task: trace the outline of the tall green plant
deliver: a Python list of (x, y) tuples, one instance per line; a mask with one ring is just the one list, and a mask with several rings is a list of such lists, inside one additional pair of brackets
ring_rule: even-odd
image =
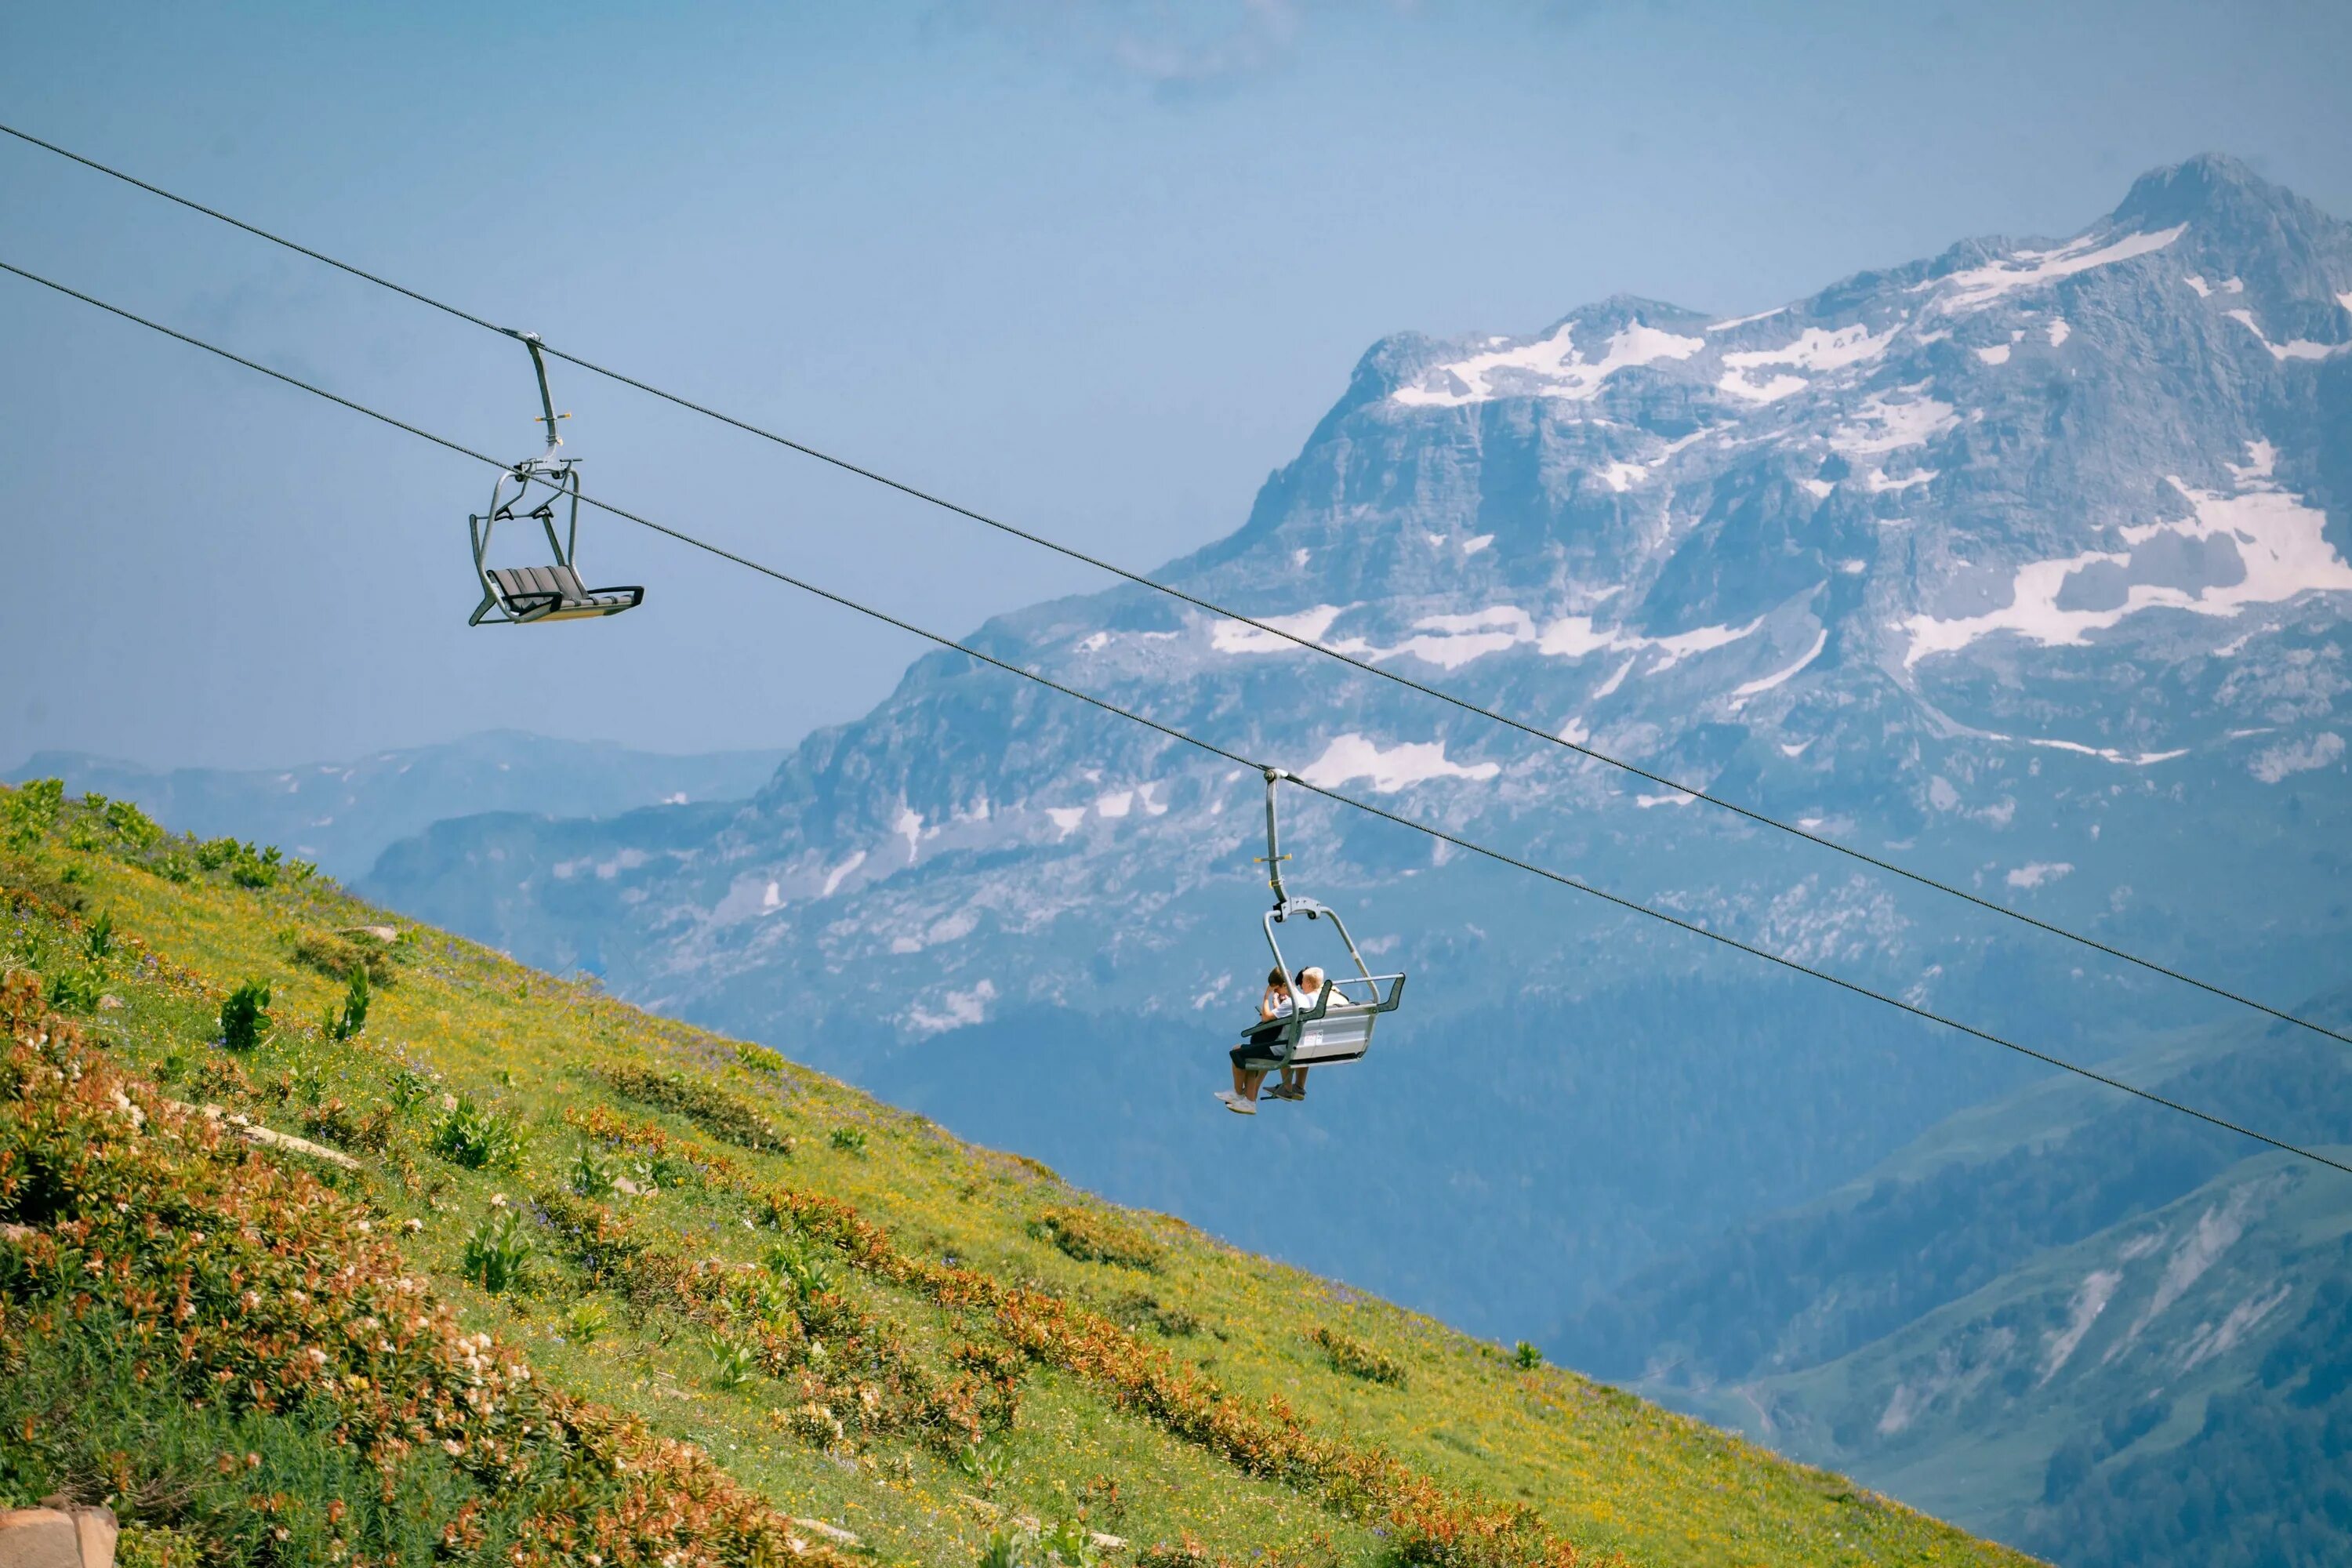
[(268, 982), (247, 981), (240, 984), (223, 1004), (220, 1013), (221, 1043), (231, 1051), (248, 1052), (259, 1046), (271, 1022), (267, 1012), (271, 997), (271, 989)]

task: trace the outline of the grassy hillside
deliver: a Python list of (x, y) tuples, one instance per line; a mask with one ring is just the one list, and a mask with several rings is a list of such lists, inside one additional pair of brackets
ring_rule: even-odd
[(774, 1056), (653, 1016), (359, 903), (304, 869), (238, 845), (169, 838), (134, 810), (27, 788), (0, 795), (0, 952), (12, 1046), (0, 1079), (0, 1506), (66, 1490), (137, 1521), (130, 1562), (763, 1562), (835, 1553), (891, 1563), (1279, 1561), (1453, 1564), (2021, 1562), (1828, 1474), (1337, 1286), (1223, 1247), (1173, 1219), (1100, 1205), (1028, 1160), (980, 1149)]

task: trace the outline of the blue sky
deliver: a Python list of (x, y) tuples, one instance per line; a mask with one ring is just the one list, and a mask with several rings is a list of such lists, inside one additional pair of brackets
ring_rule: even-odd
[[(2113, 205), (2137, 173), (2207, 148), (2232, 152), (2336, 214), (2352, 214), (2352, 12), (2340, 5), (1780, 5), (980, 0), (893, 5), (32, 5), (0, 8), (0, 118), (575, 349), (1125, 562), (1153, 564), (1230, 531), (1383, 333), (1530, 331), (1621, 289), (1725, 312), (1757, 310), (1974, 234), (2067, 234)], [(54, 745), (162, 763), (281, 764), (511, 725), (672, 750), (777, 744), (868, 707), (917, 650), (901, 637), (611, 523), (591, 524), (588, 575), (650, 586), (646, 608), (610, 624), (471, 633), (463, 519), (488, 486), (466, 463), (0, 278), (0, 766)], [(533, 395), (511, 346), (12, 143), (0, 148), (0, 254), (499, 454), (531, 449)], [(1093, 586), (1089, 574), (559, 367), (557, 395), (592, 489), (953, 632), (1040, 596)]]

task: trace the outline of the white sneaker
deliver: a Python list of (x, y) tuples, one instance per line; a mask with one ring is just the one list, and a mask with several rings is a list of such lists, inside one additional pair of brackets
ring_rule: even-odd
[(1257, 1112), (1255, 1103), (1230, 1090), (1218, 1090), (1215, 1096), (1229, 1110), (1241, 1115), (1254, 1115)]

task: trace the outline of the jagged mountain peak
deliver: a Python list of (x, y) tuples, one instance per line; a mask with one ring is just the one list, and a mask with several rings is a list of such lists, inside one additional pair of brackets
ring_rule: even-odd
[(2227, 153), (2206, 152), (2174, 164), (2151, 170), (2138, 177), (2109, 218), (2116, 226), (2158, 227), (2217, 216), (2229, 217), (2258, 210), (2316, 214), (2318, 210), (2286, 188), (2263, 178), (2248, 163)]

